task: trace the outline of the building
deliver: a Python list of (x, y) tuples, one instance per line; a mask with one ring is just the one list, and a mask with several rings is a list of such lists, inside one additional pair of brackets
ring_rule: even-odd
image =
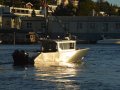
[[(23, 17), (27, 17), (25, 16), (31, 17), (31, 16), (33, 9), (29, 8), (24, 8), (14, 7), (10, 7), (2, 5), (0, 5), (0, 15), (6, 13), (13, 13), (18, 16)], [(34, 10), (36, 15), (37, 16), (43, 16), (43, 13), (42, 15), (41, 10)]]
[(10, 29), (8, 30), (13, 29), (19, 29), (20, 27), (20, 23), (19, 18), (15, 15), (11, 13), (5, 13), (1, 15), (0, 16), (0, 29)]
[(94, 42), (100, 39), (102, 39), (102, 35), (103, 35), (107, 38), (120, 38), (120, 17), (118, 16), (93, 16), (95, 17), (91, 16), (74, 16), (76, 17), (70, 16), (66, 16), (62, 17), (57, 17), (57, 20), (56, 17), (49, 17), (49, 32), (52, 38), (57, 38), (57, 36), (59, 36), (63, 37), (64, 34), (68, 32), (72, 34), (73, 35), (77, 36), (78, 39), (81, 40), (93, 41)]
[(37, 17), (38, 16), (44, 16), (41, 12), (41, 10), (36, 10), (32, 9), (28, 8), (22, 8), (14, 7), (10, 7), (10, 13), (13, 13), (18, 16), (23, 17), (27, 17), (25, 16), (30, 17), (31, 17), (32, 11), (34, 10)]
[[(19, 44), (28, 43), (36, 43), (37, 41), (37, 39), (35, 31), (36, 31), (36, 32), (40, 30), (38, 29), (42, 29), (38, 27), (40, 26), (39, 24), (43, 22), (41, 20), (42, 17), (38, 18), (38, 19), (33, 17), (29, 18), (31, 17), (19, 17), (12, 13), (5, 13), (1, 15), (0, 16), (0, 39), (2, 42), (3, 43), (7, 43), (11, 44), (15, 43)], [(35, 29), (31, 26), (36, 25), (35, 27), (36, 27)], [(38, 22), (40, 23), (38, 24), (36, 23), (37, 22)], [(34, 22), (34, 21), (37, 21), (35, 23)]]
[(21, 20), (21, 28), (19, 29), (23, 30), (26, 30), (36, 32), (40, 32), (44, 33), (45, 31), (45, 27), (46, 23), (45, 22), (45, 18), (41, 17), (22, 17)]
[[(28, 4), (27, 7), (29, 8), (24, 8), (14, 7), (10, 7), (2, 5), (0, 5), (0, 15), (6, 13), (12, 13), (16, 15), (16, 16), (23, 17), (31, 17), (32, 15), (33, 10), (34, 11), (36, 16), (39, 17), (44, 17), (45, 12), (44, 8), (40, 7), (40, 10), (36, 10), (31, 8), (29, 5), (29, 3), (26, 4)], [(54, 11), (57, 7), (57, 5), (47, 5), (49, 6), (48, 11), (48, 12), (50, 16), (53, 11), (54, 13)]]
[(108, 38), (120, 38), (120, 17), (118, 16), (59, 16), (57, 17), (51, 16), (49, 17), (48, 18), (48, 31), (46, 28), (45, 19), (43, 18), (37, 17), (25, 18), (21, 19), (21, 30), (27, 30), (35, 32), (39, 32), (43, 33), (45, 32), (49, 33), (50, 37), (53, 38), (58, 38), (58, 35), (61, 39), (62, 38), (67, 34), (65, 33), (71, 33), (73, 35), (78, 36), (76, 37), (80, 40), (83, 40), (95, 42), (98, 40), (102, 39), (102, 37), (103, 35)]
[[(46, 29), (46, 22), (45, 18), (41, 17), (19, 17), (16, 15), (12, 13), (13, 14), (7, 13), (3, 13), (5, 14), (0, 15), (0, 35), (1, 33), (0, 39), (6, 35), (8, 36), (5, 37), (9, 40), (12, 40), (9, 38), (13, 38), (14, 32), (17, 33), (21, 34), (20, 35), (16, 34), (16, 37), (20, 36), (22, 37), (26, 37), (26, 35), (30, 34), (31, 37), (30, 38), (34, 37), (35, 33), (43, 33), (47, 32), (51, 38), (58, 38), (58, 35), (61, 39), (62, 38), (67, 34), (65, 33), (70, 33), (73, 35), (77, 36), (77, 39), (87, 41), (95, 42), (98, 40), (102, 39), (102, 37), (103, 35), (108, 38), (120, 38), (120, 17), (118, 16), (60, 16), (56, 17), (54, 16), (50, 16), (48, 17), (48, 21), (47, 28), (49, 29)], [(22, 39), (20, 39), (16, 41), (22, 41)], [(28, 33), (30, 32), (36, 32), (34, 33)], [(8, 35), (6, 33), (10, 34), (11, 32), (11, 35)]]
[(8, 6), (0, 5), (0, 15), (4, 13), (10, 13), (10, 8)]

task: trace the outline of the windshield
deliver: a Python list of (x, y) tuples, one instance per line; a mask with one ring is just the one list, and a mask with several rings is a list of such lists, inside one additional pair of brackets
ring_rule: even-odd
[(64, 50), (69, 49), (74, 49), (75, 48), (74, 45), (75, 47), (74, 43), (60, 43), (60, 45), (59, 43), (60, 49)]

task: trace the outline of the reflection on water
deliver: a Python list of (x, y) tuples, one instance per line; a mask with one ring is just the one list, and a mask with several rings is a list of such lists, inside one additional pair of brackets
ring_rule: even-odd
[[(74, 79), (78, 76), (78, 68), (59, 67), (41, 67), (27, 66), (24, 67), (16, 66), (7, 65), (7, 67), (5, 66), (1, 66), (2, 70), (3, 68), (3, 73), (0, 69), (0, 79), (4, 81), (0, 81), (0, 87), (1, 85), (0, 90), (2, 89), (7, 90), (8, 90), (8, 87), (6, 86), (10, 85), (9, 87), (13, 90), (19, 89), (20, 86), (22, 89), (23, 90), (32, 90), (36, 89), (41, 90), (41, 89), (43, 90), (45, 89), (54, 90), (65, 89), (80, 90), (80, 85), (78, 81)], [(79, 71), (80, 73), (80, 68)]]
[(70, 88), (76, 90), (78, 89), (79, 90), (80, 89), (79, 86), (80, 88), (79, 84), (75, 84), (78, 83), (73, 79), (71, 78), (75, 78), (77, 74), (76, 68), (72, 68), (60, 67), (42, 67), (40, 68), (36, 68), (36, 73), (35, 74), (36, 78), (34, 79), (39, 80), (41, 80), (55, 83), (57, 88), (60, 88), (63, 89), (61, 88), (68, 89)]

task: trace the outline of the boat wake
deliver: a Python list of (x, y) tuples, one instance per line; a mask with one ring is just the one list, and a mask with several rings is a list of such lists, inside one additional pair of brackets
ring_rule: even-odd
[(13, 64), (13, 62), (0, 62), (0, 65), (9, 64)]

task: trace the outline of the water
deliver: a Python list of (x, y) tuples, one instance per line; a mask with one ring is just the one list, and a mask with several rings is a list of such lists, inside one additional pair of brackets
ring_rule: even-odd
[(97, 45), (99, 44), (93, 45), (88, 45), (90, 44), (86, 45), (78, 45), (78, 47), (83, 48), (89, 47), (91, 49), (90, 50), (87, 55), (84, 59), (84, 64), (83, 64), (76, 68), (55, 67), (39, 67), (39, 68), (34, 66), (22, 67), (13, 67), (12, 64), (12, 59), (11, 55), (14, 50), (17, 49), (22, 49), (32, 51), (39, 50), (41, 46), (37, 45), (0, 45), (0, 90), (120, 90), (120, 45)]

